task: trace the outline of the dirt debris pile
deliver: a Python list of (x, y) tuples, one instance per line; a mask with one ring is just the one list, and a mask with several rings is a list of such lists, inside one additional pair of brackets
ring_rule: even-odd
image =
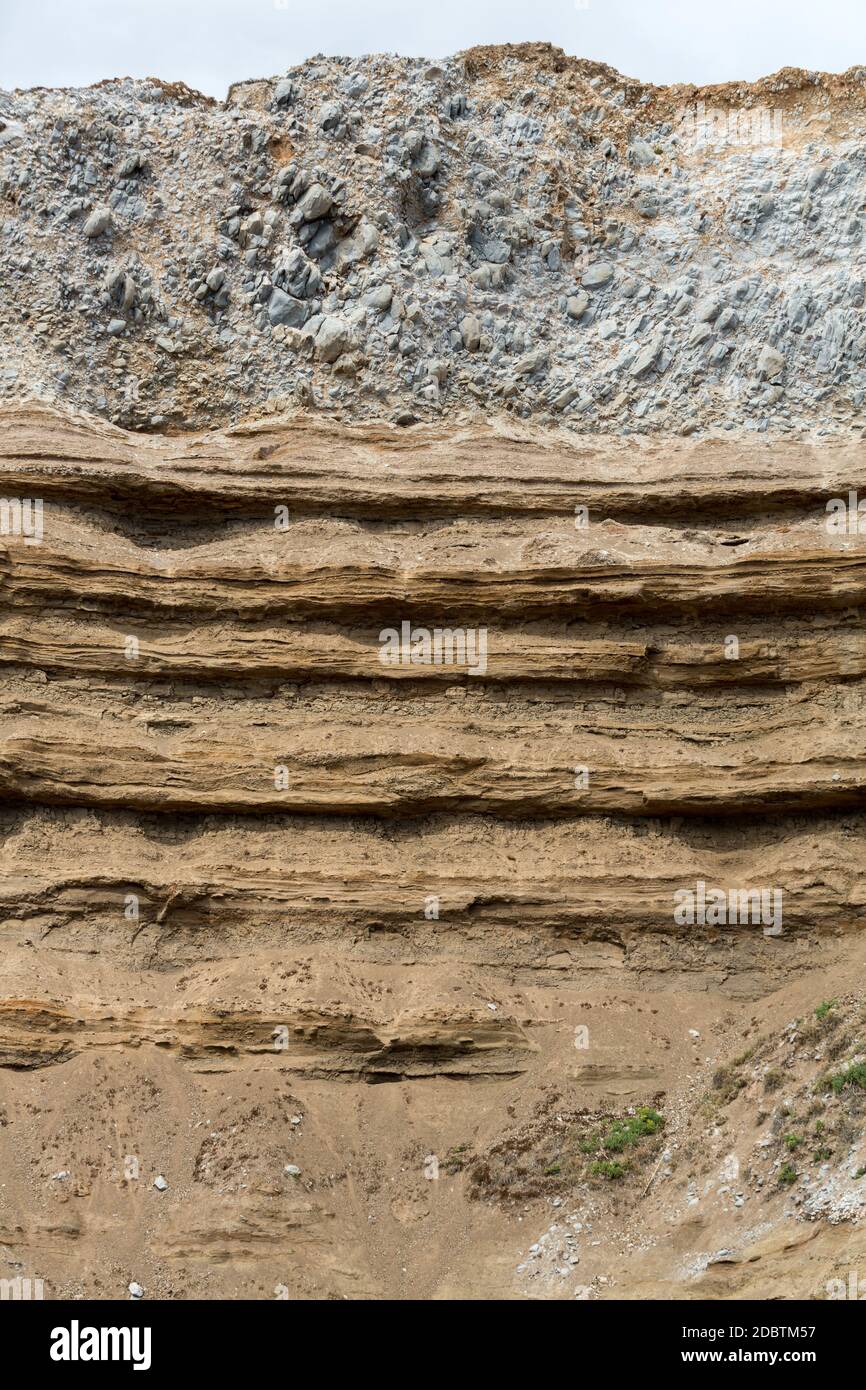
[(125, 79), (85, 89), (0, 93), (0, 391), (13, 398), (35, 391), (139, 430), (209, 426), (275, 410), (312, 408), (348, 418), (433, 419), (494, 412), (597, 431), (694, 434), (724, 428), (802, 436), (862, 427), (866, 356), (862, 136), (866, 67), (837, 76), (787, 69), (761, 82), (703, 89), (654, 87), (542, 43), (473, 50), (438, 63), (397, 57), (315, 58), (280, 76), (236, 84), (221, 104), (177, 84)]

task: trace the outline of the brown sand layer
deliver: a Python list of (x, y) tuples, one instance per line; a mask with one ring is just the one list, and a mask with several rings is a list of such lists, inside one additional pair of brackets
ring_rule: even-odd
[[(122, 1296), (132, 1278), (152, 1297), (270, 1298), (281, 1284), (298, 1298), (659, 1298), (824, 1297), (828, 1281), (866, 1255), (862, 1090), (843, 1076), (863, 1047), (866, 539), (826, 530), (825, 501), (861, 483), (859, 454), (847, 446), (589, 441), (559, 430), (339, 427), (277, 418), (216, 435), (145, 436), (31, 405), (3, 416), (0, 475), (5, 496), (43, 499), (42, 536), (0, 536), (0, 1167), (0, 1242), (10, 1269), (46, 1279), (47, 1296)], [(484, 661), (383, 660), (384, 631), (484, 628)], [(743, 915), (676, 917), (679, 894), (745, 893)], [(605, 1145), (644, 1106), (662, 1118), (625, 1151)]]

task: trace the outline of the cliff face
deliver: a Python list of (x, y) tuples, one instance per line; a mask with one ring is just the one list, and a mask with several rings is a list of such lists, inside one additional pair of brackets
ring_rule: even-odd
[(224, 107), (158, 82), (3, 97), (0, 469), (0, 1274), (45, 1278), (47, 1296), (226, 1297), (818, 1297), (865, 1257), (864, 1033), (866, 552), (852, 491), (866, 492), (859, 435), (861, 70), (838, 77), (786, 72), (750, 88), (653, 90), (543, 46), (475, 51), (444, 64), (316, 59), (281, 79), (236, 86)]
[(491, 412), (575, 423), (581, 430), (691, 433), (719, 427), (808, 434), (861, 424), (864, 381), (863, 117), (866, 68), (838, 76), (787, 70), (752, 86), (655, 88), (541, 44), (472, 51), (439, 64), (397, 58), (315, 59), (279, 78), (238, 84), (223, 105), (164, 82), (114, 81), (90, 89), (0, 94), (0, 390), (13, 396), (35, 390), (136, 428), (210, 426), (269, 410), (310, 406), (351, 417), (422, 418)]

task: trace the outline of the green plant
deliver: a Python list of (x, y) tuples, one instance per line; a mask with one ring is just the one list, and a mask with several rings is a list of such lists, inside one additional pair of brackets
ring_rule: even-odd
[(780, 1185), (790, 1185), (797, 1181), (798, 1175), (795, 1169), (789, 1163), (785, 1163), (780, 1170), (778, 1177), (778, 1181)]
[(469, 1146), (465, 1144), (461, 1144), (450, 1149), (446, 1155), (444, 1161), (444, 1166), (449, 1176), (454, 1176), (461, 1172), (469, 1157)]
[(824, 1087), (828, 1087), (838, 1096), (846, 1087), (853, 1086), (866, 1090), (866, 1062), (858, 1062), (839, 1072), (825, 1077), (822, 1083)]
[(603, 1177), (611, 1180), (621, 1179), (627, 1170), (627, 1163), (611, 1160), (599, 1160), (592, 1163), (590, 1167), (591, 1176)]
[(627, 1131), (623, 1128), (616, 1127), (606, 1136), (602, 1142), (602, 1147), (609, 1152), (620, 1152), (626, 1148), (629, 1142), (627, 1135)]
[(824, 1001), (817, 1006), (815, 1010), (815, 1017), (822, 1021), (828, 1015), (830, 1011), (836, 1004), (837, 1000)]
[(817, 1163), (823, 1162), (830, 1159), (832, 1156), (832, 1151), (826, 1147), (818, 1148), (813, 1155), (813, 1161)]
[(801, 1136), (794, 1134), (789, 1134), (785, 1136), (784, 1141), (786, 1148), (791, 1152), (796, 1151), (804, 1142)]
[(555, 1163), (548, 1166), (544, 1171), (547, 1176), (555, 1175), (561, 1173), (562, 1169), (560, 1163)]
[(859, 1179), (866, 1176), (866, 1167), (862, 1166), (855, 1172), (855, 1179)]
[(641, 1138), (658, 1133), (664, 1126), (663, 1117), (651, 1107), (640, 1107), (635, 1115), (623, 1120), (616, 1121), (609, 1133), (603, 1138), (601, 1146), (608, 1152), (620, 1152), (637, 1144)]

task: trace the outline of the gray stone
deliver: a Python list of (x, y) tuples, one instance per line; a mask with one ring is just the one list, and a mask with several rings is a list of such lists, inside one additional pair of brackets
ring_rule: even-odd
[(507, 243), (499, 238), (488, 238), (479, 242), (478, 253), (481, 259), (492, 264), (504, 264), (510, 259), (511, 249)]
[(120, 178), (129, 178), (143, 170), (144, 166), (144, 158), (140, 151), (133, 151), (123, 159), (117, 170), (117, 176)]
[(338, 242), (334, 252), (334, 265), (337, 269), (345, 270), (371, 255), (378, 247), (378, 234), (373, 224), (362, 220), (352, 234)]
[(573, 402), (580, 393), (580, 387), (573, 384), (567, 387), (553, 398), (551, 402), (551, 408), (558, 411), (564, 409)]
[(278, 288), (286, 291), (295, 298), (312, 298), (321, 289), (321, 275), (317, 266), (308, 258), (300, 247), (295, 247), (287, 254), (283, 253), (275, 268), (274, 280)]
[(439, 155), (434, 145), (426, 140), (414, 162), (415, 172), (423, 179), (430, 179), (438, 172), (440, 165)]
[(698, 322), (712, 322), (719, 314), (722, 307), (720, 299), (716, 296), (709, 296), (702, 299), (696, 303), (694, 312)]
[(530, 375), (546, 367), (549, 360), (549, 355), (547, 351), (540, 349), (520, 358), (515, 364), (513, 369), (516, 375)]
[(369, 80), (366, 75), (359, 73), (353, 73), (348, 76), (342, 84), (342, 90), (348, 95), (354, 99), (361, 97), (369, 88)]
[(576, 320), (581, 318), (589, 306), (589, 297), (584, 291), (580, 291), (576, 294), (568, 297), (566, 307), (566, 311), (569, 317)]
[(306, 248), (309, 255), (316, 258), (324, 256), (332, 250), (336, 244), (337, 238), (333, 224), (329, 221), (323, 220), (316, 224), (304, 224), (304, 230), (310, 230), (317, 227), (315, 234), (306, 244)]
[(837, 365), (844, 348), (845, 336), (845, 324), (842, 314), (837, 310), (831, 310), (826, 315), (823, 326), (823, 339), (817, 362), (818, 369), (823, 372), (833, 370)]
[(240, 225), (240, 230), (245, 239), (248, 239), (255, 236), (261, 236), (264, 230), (264, 221), (260, 211), (256, 210), (247, 217)]
[(581, 276), (581, 284), (590, 288), (598, 288), (604, 286), (613, 278), (614, 270), (613, 265), (608, 262), (597, 262), (587, 268)]
[(641, 349), (631, 365), (629, 371), (630, 377), (637, 378), (643, 375), (652, 368), (659, 354), (661, 343), (659, 339), (654, 338)]
[(135, 302), (138, 294), (138, 289), (132, 277), (125, 273), (122, 268), (115, 268), (107, 277), (106, 286), (112, 303), (124, 311), (129, 310)]
[(310, 222), (315, 221), (327, 215), (333, 206), (333, 200), (332, 196), (325, 187), (318, 183), (314, 183), (306, 191), (297, 203), (297, 209), (301, 214), (304, 221)]
[(0, 146), (12, 143), (23, 139), (25, 135), (25, 128), (23, 124), (19, 122), (10, 120), (0, 117)]
[(295, 84), (291, 79), (285, 78), (278, 82), (275, 88), (273, 98), (274, 102), (278, 107), (292, 104), (296, 98), (296, 89)]
[(636, 208), (640, 215), (646, 219), (651, 220), (658, 216), (660, 208), (660, 202), (657, 196), (652, 193), (645, 192), (639, 195), (636, 201)]
[(477, 351), (480, 345), (481, 329), (478, 319), (472, 315), (466, 315), (460, 322), (460, 333), (464, 347), (469, 351)]
[(782, 353), (769, 345), (765, 345), (760, 352), (757, 363), (757, 368), (759, 376), (766, 379), (771, 379), (779, 375), (785, 367), (785, 359)]
[(287, 325), (293, 327), (300, 327), (305, 321), (308, 314), (308, 307), (305, 302), (290, 295), (275, 287), (271, 292), (268, 302), (267, 309), (269, 321), (273, 325)]
[(95, 238), (103, 234), (110, 229), (112, 222), (110, 210), (105, 207), (100, 207), (93, 210), (85, 222), (83, 230), (85, 236), (89, 238)]
[(320, 127), (327, 132), (334, 133), (338, 131), (342, 125), (343, 119), (343, 107), (338, 101), (323, 103), (318, 113), (317, 120)]
[(327, 363), (331, 363), (337, 360), (348, 348), (350, 341), (350, 332), (348, 324), (344, 320), (330, 315), (324, 319), (320, 326), (315, 339), (315, 354), (318, 359)]
[(380, 312), (387, 312), (393, 302), (393, 287), (389, 284), (384, 284), (375, 287), (364, 294), (362, 298), (363, 304)]

